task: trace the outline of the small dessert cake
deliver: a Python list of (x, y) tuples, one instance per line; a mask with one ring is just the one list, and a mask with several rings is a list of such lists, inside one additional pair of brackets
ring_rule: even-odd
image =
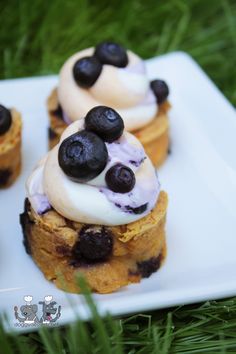
[(95, 107), (87, 113), (86, 117), (71, 124), (63, 133), (59, 143), (39, 163), (27, 181), (27, 197), (24, 211), (20, 216), (26, 250), (33, 258), (48, 280), (53, 281), (57, 287), (69, 292), (79, 292), (77, 277), (79, 273), (83, 274), (92, 290), (99, 293), (107, 293), (112, 292), (127, 284), (139, 282), (141, 278), (148, 277), (160, 267), (166, 255), (165, 226), (167, 203), (167, 193), (161, 191), (156, 171), (138, 139), (128, 132), (124, 132), (124, 122), (116, 111), (107, 107)]
[(19, 113), (14, 109), (10, 110), (0, 104), (0, 188), (4, 188), (8, 187), (13, 183), (20, 173), (21, 167), (21, 130), (22, 126), (21, 117)]
[(75, 54), (67, 60), (60, 71), (58, 87), (53, 90), (48, 100), (48, 110), (50, 119), (49, 136), (49, 144), (51, 148), (57, 144), (63, 131), (71, 122), (85, 117), (86, 113), (95, 106), (109, 106), (116, 110), (122, 117), (125, 125), (125, 129), (133, 133), (141, 142), (144, 146), (145, 150), (155, 166), (159, 166), (165, 159), (168, 151), (169, 139), (169, 125), (167, 115), (170, 106), (167, 100), (169, 92), (167, 84), (162, 80), (157, 79), (150, 82), (147, 75), (144, 61), (131, 51), (127, 51), (119, 45), (114, 43), (102, 43), (93, 48), (86, 49)]

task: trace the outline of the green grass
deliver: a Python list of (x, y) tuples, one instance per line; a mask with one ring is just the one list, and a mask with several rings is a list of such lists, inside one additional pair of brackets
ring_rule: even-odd
[(0, 74), (1, 78), (50, 74), (57, 73), (61, 65), (67, 57), (76, 51), (93, 45), (99, 41), (106, 39), (112, 39), (120, 42), (146, 58), (172, 51), (179, 50), (186, 51), (195, 58), (232, 102), (236, 105), (236, 92), (235, 88), (236, 78), (235, 62), (236, 52), (236, 0), (144, 0), (101, 0), (97, 1), (79, 0), (56, 0), (52, 1), (38, 0), (10, 0), (0, 2), (1, 23), (0, 34)]
[(44, 353), (57, 354), (83, 354), (98, 353), (102, 354), (147, 353), (158, 354), (179, 353), (183, 354), (198, 353), (236, 353), (236, 298), (222, 301), (212, 301), (199, 305), (179, 307), (171, 310), (157, 311), (152, 314), (141, 314), (121, 319), (114, 319), (108, 315), (102, 319), (98, 314), (96, 307), (84, 282), (80, 279), (80, 285), (84, 291), (86, 301), (93, 319), (89, 322), (83, 322), (78, 319), (74, 324), (70, 324), (64, 327), (51, 329), (43, 327), (37, 332), (21, 335), (6, 335), (0, 326), (0, 333), (1, 353), (8, 354), (28, 354)]
[(67, 353), (75, 354), (80, 353), (122, 354), (145, 353), (161, 354), (174, 353), (236, 353), (236, 298), (228, 300), (207, 302), (201, 305), (180, 307), (170, 310), (159, 311), (152, 314), (137, 315), (122, 319), (114, 319), (108, 315), (102, 319), (99, 315), (95, 305), (83, 279), (79, 279), (80, 286), (83, 290), (85, 299), (90, 311), (92, 319), (89, 323), (78, 320), (74, 323), (64, 327), (51, 329), (43, 327), (37, 332), (21, 335), (6, 335), (0, 325), (0, 335), (1, 353), (7, 354), (48, 353), (52, 354)]
[[(99, 41), (106, 39), (118, 41), (146, 58), (176, 50), (183, 50), (193, 56), (234, 105), (236, 104), (236, 71), (235, 67), (236, 49), (236, 0), (172, 0), (168, 1), (148, 0), (105, 1), (59, 0), (9, 0), (0, 2), (1, 23), (0, 30), (0, 79), (57, 73), (64, 60), (70, 55), (78, 50), (93, 45)], [(8, 337), (0, 328), (0, 352), (5, 354), (16, 353), (108, 353), (162, 353), (236, 353), (236, 299), (208, 302), (200, 305), (186, 306), (169, 310), (152, 312), (114, 320), (109, 317), (101, 321), (88, 293), (86, 297), (93, 314), (93, 320), (88, 323), (81, 322), (58, 329), (45, 329), (32, 334)]]

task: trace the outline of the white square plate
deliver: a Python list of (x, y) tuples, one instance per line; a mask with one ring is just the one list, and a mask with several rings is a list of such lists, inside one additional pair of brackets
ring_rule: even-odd
[[(194, 61), (185, 53), (177, 52), (146, 61), (150, 78), (162, 78), (167, 81), (171, 90), (170, 99), (172, 106), (170, 114), (171, 136), (171, 153), (166, 162), (159, 172), (162, 188), (169, 192), (169, 204), (167, 226), (168, 257), (165, 263), (159, 272), (139, 284), (129, 286), (114, 294), (94, 296), (101, 312), (108, 311), (115, 315), (143, 311), (204, 300), (236, 295), (236, 115), (234, 109)], [(8, 80), (0, 82), (0, 99), (3, 104), (16, 107), (22, 113), (24, 121), (23, 146), (23, 172), (13, 187), (0, 193), (0, 312), (6, 312), (10, 320), (10, 326), (14, 325), (13, 307), (22, 305), (24, 295), (32, 294), (36, 303), (49, 294), (62, 306), (62, 315), (58, 323), (64, 323), (72, 320), (75, 314), (69, 302), (74, 303), (79, 314), (84, 318), (88, 315), (81, 296), (66, 294), (47, 281), (22, 247), (22, 235), (17, 216), (22, 211), (25, 195), (24, 182), (38, 159), (47, 151), (47, 132), (48, 122), (45, 101), (51, 90), (57, 83), (57, 76), (25, 79)]]

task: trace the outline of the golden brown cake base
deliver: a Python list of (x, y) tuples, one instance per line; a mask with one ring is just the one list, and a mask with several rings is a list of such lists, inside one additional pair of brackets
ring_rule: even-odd
[[(168, 102), (164, 102), (159, 108), (159, 112), (154, 120), (144, 127), (138, 130), (132, 132), (141, 142), (146, 152), (152, 161), (155, 166), (160, 166), (165, 160), (168, 153), (169, 143), (169, 124), (167, 115), (170, 105)], [(53, 148), (59, 141), (61, 135), (67, 126), (62, 117), (60, 109), (58, 109), (59, 105), (57, 94), (57, 90), (54, 89), (48, 99), (47, 103), (50, 122), (49, 133), (49, 149)]]
[(21, 169), (21, 131), (22, 125), (20, 113), (19, 113), (14, 109), (11, 110), (12, 120), (12, 124), (9, 130), (4, 134), (0, 136), (0, 188), (5, 188), (10, 186), (16, 179), (20, 173)]
[(79, 293), (80, 290), (77, 284), (77, 278), (78, 274), (84, 275), (91, 290), (100, 293), (110, 293), (126, 285), (139, 282), (141, 278), (149, 276), (158, 269), (165, 258), (166, 254), (165, 231), (166, 212), (168, 200), (166, 192), (161, 192), (155, 207), (147, 216), (135, 222), (126, 225), (111, 227), (107, 227), (111, 232), (113, 236), (113, 247), (112, 254), (105, 262), (93, 263), (74, 258), (74, 246), (79, 240), (79, 232), (84, 224), (72, 222), (59, 215), (55, 210), (51, 210), (40, 216), (33, 211), (28, 200), (26, 200), (24, 213), (19, 216), (24, 234), (24, 243), (27, 251), (33, 258), (36, 263), (42, 271), (47, 279), (53, 281), (57, 287), (69, 292)]
[(169, 146), (169, 122), (168, 118), (167, 113), (170, 108), (170, 105), (167, 101), (160, 106), (157, 116), (154, 120), (144, 127), (138, 130), (132, 132), (139, 140), (142, 144), (147, 154), (151, 160), (155, 167), (159, 167), (165, 160), (168, 154)]

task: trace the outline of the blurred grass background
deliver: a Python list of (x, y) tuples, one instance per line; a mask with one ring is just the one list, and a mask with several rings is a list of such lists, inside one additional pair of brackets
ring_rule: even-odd
[[(0, 30), (0, 79), (57, 73), (60, 67), (67, 57), (79, 50), (106, 39), (117, 41), (134, 51), (145, 59), (172, 51), (181, 50), (191, 54), (235, 106), (236, 99), (236, 0), (230, 0), (109, 0), (90, 1), (86, 0), (7, 0), (0, 0), (1, 25)], [(9, 338), (0, 327), (0, 353), (103, 353), (162, 353), (236, 353), (236, 298), (162, 311), (156, 311), (148, 314), (114, 320), (101, 321), (96, 315), (92, 324), (69, 326), (61, 330), (44, 330), (39, 333)]]
[(109, 0), (90, 1), (86, 0), (54, 0), (50, 1), (40, 0), (10, 0), (8, 1), (0, 1), (1, 25), (0, 30), (0, 78), (5, 78), (48, 74), (57, 73), (60, 67), (67, 57), (79, 50), (85, 48), (105, 39), (117, 41), (146, 58), (176, 50), (183, 50), (192, 55), (230, 100), (236, 105), (236, 92), (235, 88), (236, 78), (235, 62), (236, 54), (236, 0), (230, 0)]

